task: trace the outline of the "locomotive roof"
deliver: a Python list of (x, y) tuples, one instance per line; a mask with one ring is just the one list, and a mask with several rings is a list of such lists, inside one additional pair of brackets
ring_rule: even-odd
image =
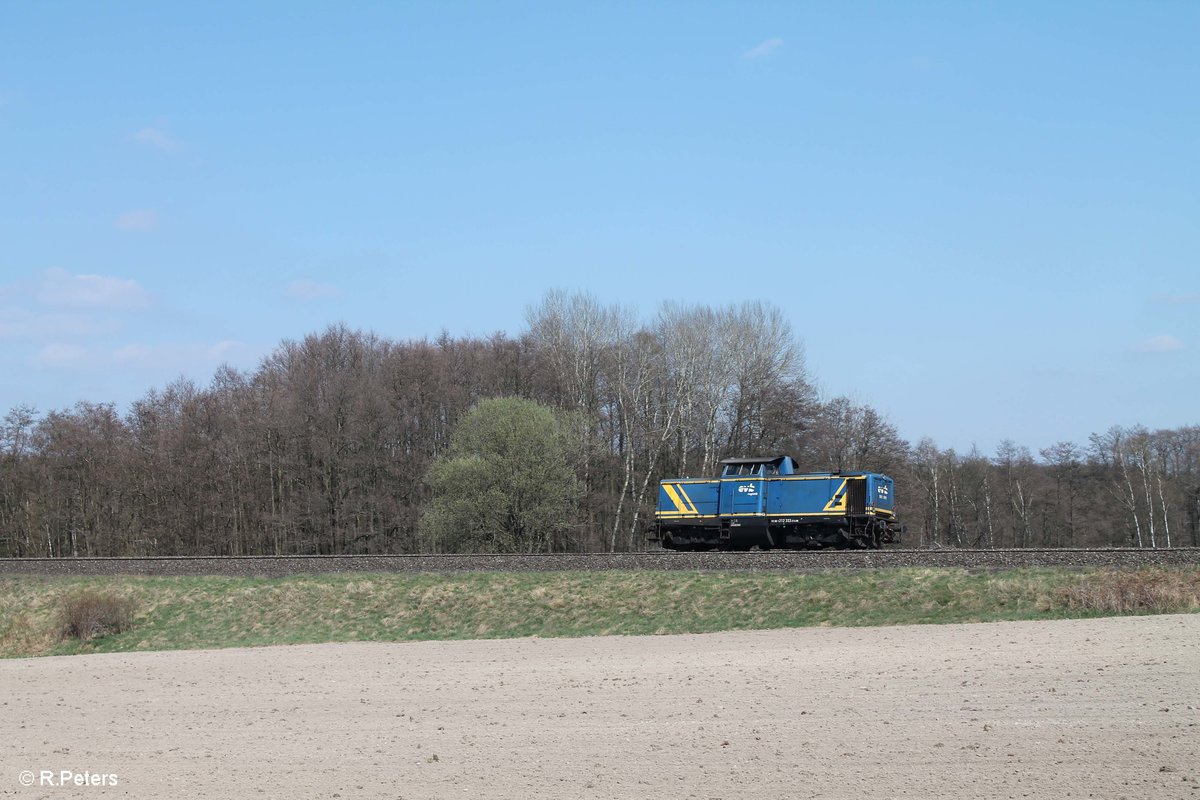
[(759, 464), (780, 462), (784, 459), (790, 459), (795, 463), (791, 456), (785, 454), (781, 455), (768, 457), (744, 458), (730, 458), (722, 460), (720, 464)]

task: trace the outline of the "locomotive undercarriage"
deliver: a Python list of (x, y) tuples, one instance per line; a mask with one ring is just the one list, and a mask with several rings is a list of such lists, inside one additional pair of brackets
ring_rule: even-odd
[(902, 526), (886, 520), (868, 516), (820, 518), (816, 520), (774, 519), (749, 521), (726, 519), (715, 525), (659, 524), (658, 537), (664, 548), (683, 551), (724, 550), (739, 551), (781, 549), (805, 550), (812, 549), (878, 549), (886, 544), (899, 543)]

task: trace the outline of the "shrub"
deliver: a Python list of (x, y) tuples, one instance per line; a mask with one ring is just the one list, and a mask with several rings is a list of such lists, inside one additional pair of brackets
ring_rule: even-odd
[(1200, 570), (1172, 570), (1148, 568), (1134, 571), (1103, 573), (1093, 575), (1076, 585), (1061, 589), (1061, 598), (1067, 608), (1074, 610), (1096, 611), (1104, 613), (1165, 613), (1195, 611), (1200, 609)]
[(98, 637), (122, 632), (131, 628), (133, 624), (134, 604), (131, 599), (94, 590), (85, 590), (64, 599), (61, 614), (61, 633), (64, 638), (74, 638), (86, 641)]

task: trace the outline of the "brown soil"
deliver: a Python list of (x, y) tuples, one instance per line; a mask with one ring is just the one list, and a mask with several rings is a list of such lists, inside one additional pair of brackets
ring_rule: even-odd
[[(0, 662), (0, 797), (359, 798), (933, 798), (1200, 798), (1200, 615), (1048, 622), (747, 632), (684, 636), (329, 645), (42, 658)], [(21, 787), (22, 770), (116, 774), (117, 787)]]

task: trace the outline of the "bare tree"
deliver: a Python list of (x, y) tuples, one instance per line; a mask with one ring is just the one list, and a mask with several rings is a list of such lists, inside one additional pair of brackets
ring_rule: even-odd
[[(602, 373), (605, 362), (614, 348), (628, 312), (617, 306), (604, 306), (593, 295), (586, 293), (568, 294), (560, 289), (546, 293), (540, 303), (527, 309), (528, 336), (536, 355), (547, 363), (561, 404), (575, 412), (578, 428), (574, 437), (580, 448), (576, 461), (580, 464), (584, 494), (591, 496), (597, 483), (592, 457), (596, 449), (600, 410), (602, 403)], [(596, 528), (595, 509), (588, 503), (588, 530)]]
[(0, 550), (9, 555), (19, 556), (35, 552), (33, 533), (36, 522), (35, 503), (38, 497), (38, 484), (33, 478), (30, 461), (36, 454), (33, 438), (39, 415), (33, 406), (19, 405), (8, 412), (0, 425)]
[(1055, 506), (1058, 512), (1055, 519), (1056, 533), (1056, 544), (1061, 547), (1064, 543), (1064, 530), (1066, 546), (1075, 546), (1077, 542), (1077, 516), (1076, 511), (1082, 466), (1082, 452), (1073, 442), (1061, 441), (1040, 451), (1041, 458), (1048, 465), (1054, 481)]
[(1007, 439), (1002, 441), (998, 447), (995, 462), (1003, 477), (1014, 522), (1013, 539), (1015, 545), (1021, 547), (1029, 547), (1032, 537), (1032, 527), (1031, 523), (1034, 500), (1034, 493), (1031, 488), (1033, 468), (1033, 460), (1027, 448), (1018, 445)]
[(1125, 430), (1119, 426), (1113, 426), (1105, 434), (1094, 434), (1090, 437), (1093, 458), (1113, 476), (1109, 484), (1110, 493), (1125, 507), (1132, 521), (1133, 542), (1139, 547), (1144, 547), (1141, 518), (1138, 512), (1138, 505), (1133, 483), (1132, 470), (1130, 463), (1128, 438)]

